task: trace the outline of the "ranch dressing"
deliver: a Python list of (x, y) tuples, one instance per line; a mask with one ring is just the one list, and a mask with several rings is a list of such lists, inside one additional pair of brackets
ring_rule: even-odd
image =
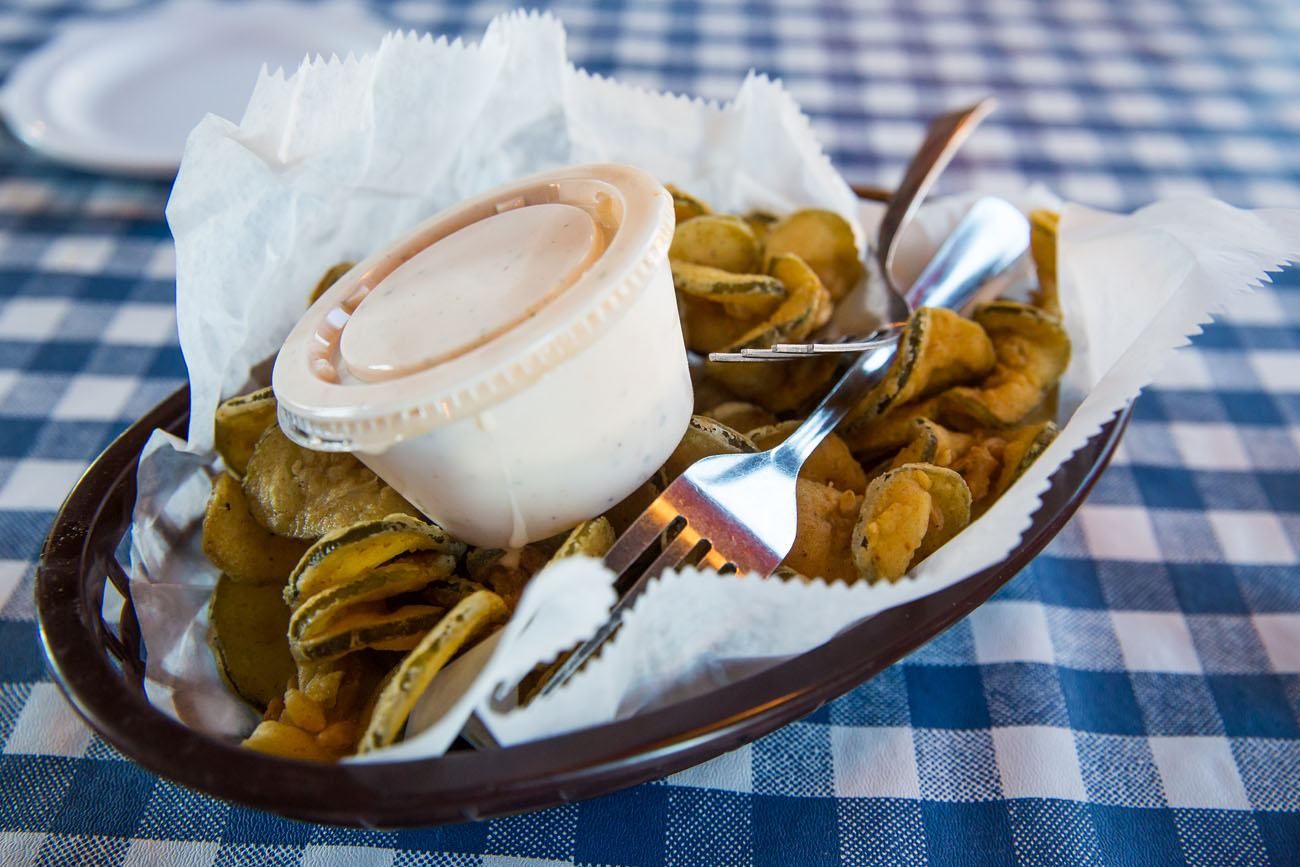
[(513, 548), (557, 533), (618, 503), (656, 469), (676, 445), (690, 417), (692, 395), (667, 257), (673, 222), (671, 198), (653, 178), (629, 166), (588, 166), (541, 175), (501, 188), (436, 216), (387, 249), (358, 264), (316, 302), (291, 333), (278, 356), (273, 378), (285, 434), (308, 448), (352, 451), (399, 492), (452, 533), (473, 544)]

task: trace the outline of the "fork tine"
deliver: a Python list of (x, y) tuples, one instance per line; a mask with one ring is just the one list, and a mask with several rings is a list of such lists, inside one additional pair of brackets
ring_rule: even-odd
[(675, 568), (683, 564), (701, 542), (708, 543), (688, 523), (673, 539), (647, 568), (644, 573), (645, 580), (649, 580), (666, 570)]
[(646, 551), (672, 523), (678, 516), (678, 512), (661, 496), (653, 501), (617, 539), (603, 559), (604, 565), (618, 576), (626, 572)]

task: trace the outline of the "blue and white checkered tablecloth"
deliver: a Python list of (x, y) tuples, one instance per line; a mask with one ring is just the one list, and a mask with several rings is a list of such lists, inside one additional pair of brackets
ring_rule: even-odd
[[(0, 143), (0, 864), (535, 864), (1228, 864), (1300, 864), (1300, 272), (1286, 273), (1197, 338), (1139, 401), (1122, 449), (1087, 504), (1049, 549), (986, 605), (919, 652), (805, 720), (701, 767), (607, 797), (498, 821), (387, 834), (299, 824), (205, 798), (145, 773), (89, 734), (45, 674), (36, 640), (31, 583), (37, 549), (62, 496), (111, 437), (184, 380), (173, 315), (173, 254), (162, 214), (167, 185), (90, 176), (47, 164), (6, 137)], [(750, 5), (667, 0), (591, 7), (566, 0), (552, 6), (569, 28), (571, 55), (589, 69), (653, 87), (723, 97), (750, 66), (781, 76), (809, 112), (842, 171), (854, 182), (892, 183), (930, 115), (981, 94), (996, 93), (1002, 105), (944, 178), (947, 189), (1043, 182), (1073, 200), (1125, 209), (1165, 195), (1208, 192), (1235, 204), (1300, 206), (1300, 6), (1288, 1), (967, 0), (794, 0)], [(26, 0), (0, 6), (0, 75), (72, 17), (133, 3)], [(474, 37), (503, 5), (406, 3), (381, 9), (396, 24)]]

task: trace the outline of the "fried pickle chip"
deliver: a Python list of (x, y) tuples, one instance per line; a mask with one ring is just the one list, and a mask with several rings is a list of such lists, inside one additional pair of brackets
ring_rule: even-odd
[(271, 427), (260, 438), (247, 465), (244, 487), (253, 516), (266, 528), (280, 535), (303, 539), (313, 539), (339, 529), (393, 514), (419, 515), (418, 511), (351, 454), (316, 452), (292, 443), (277, 427)]
[[(471, 580), (478, 585), (475, 590), (489, 589), (501, 597), (509, 609), (513, 610), (526, 585), (537, 572), (544, 567), (558, 546), (550, 547), (547, 539), (513, 549), (476, 548), (470, 551), (466, 558), (466, 567)], [(466, 584), (457, 592), (456, 601), (470, 594), (459, 591), (469, 589)]]
[(1053, 421), (1046, 421), (1038, 424), (1028, 425), (1006, 434), (1001, 461), (1001, 467), (992, 489), (993, 498), (1000, 497), (1046, 449), (1059, 433), (1059, 429)]
[(854, 455), (864, 462), (871, 462), (906, 446), (915, 435), (915, 424), (918, 420), (930, 418), (938, 413), (938, 397), (933, 397), (917, 402), (893, 405), (878, 417), (862, 419), (842, 426), (839, 432)]
[(824, 356), (787, 363), (740, 363), (706, 362), (705, 375), (726, 389), (736, 397), (752, 402), (773, 413), (796, 412), (825, 392), (837, 369), (835, 359)]
[(402, 594), (421, 590), (434, 581), (452, 575), (456, 565), (456, 559), (448, 553), (423, 553), (386, 563), (307, 597), (293, 612), (288, 625), (288, 633), (290, 641), (303, 641), (321, 633), (362, 604), (389, 599)]
[[(850, 490), (860, 494), (864, 492), (867, 480), (862, 466), (852, 455), (843, 440), (833, 432), (825, 437), (801, 468), (799, 476), (843, 491)], [(763, 450), (772, 448), (786, 440), (801, 424), (801, 420), (792, 420), (751, 430), (748, 436), (758, 449)]]
[(939, 308), (921, 308), (913, 313), (899, 341), (896, 355), (885, 377), (852, 411), (850, 424), (867, 424), (893, 406), (908, 403), (958, 383), (976, 379), (993, 369), (996, 359), (992, 342), (981, 326), (950, 310)]
[(981, 439), (973, 439), (969, 446), (947, 466), (961, 475), (971, 493), (973, 507), (983, 507), (987, 496), (991, 491), (995, 478), (999, 475), (1005, 442), (999, 436), (988, 436)]
[(762, 271), (762, 247), (749, 225), (742, 219), (729, 215), (710, 214), (695, 217), (677, 225), (669, 251), (670, 260), (696, 264), (739, 274)]
[(905, 465), (882, 474), (869, 485), (861, 507), (860, 516), (852, 534), (852, 556), (860, 577), (870, 582), (881, 580), (895, 581), (962, 529), (969, 523), (971, 502), (969, 490), (959, 474), (952, 470), (922, 463)]
[(290, 606), (296, 608), (301, 602), (331, 587), (343, 584), (400, 555), (420, 551), (430, 551), (458, 558), (465, 550), (464, 544), (455, 540), (438, 526), (406, 515), (396, 514), (379, 520), (367, 521), (327, 534), (311, 546), (290, 575), (284, 590), (284, 598)]
[(729, 349), (734, 350), (746, 347), (767, 347), (778, 342), (804, 340), (812, 331), (826, 323), (833, 309), (831, 297), (811, 268), (798, 255), (782, 254), (770, 258), (769, 271), (786, 289), (788, 294), (763, 322), (738, 337)]
[(464, 599), (432, 628), (402, 661), (380, 691), (359, 744), (361, 754), (390, 745), (401, 733), (414, 706), (439, 671), (460, 651), (476, 639), (483, 637), (495, 626), (505, 621), (509, 612), (501, 598), (488, 591), (481, 591)]
[(289, 612), (276, 585), (238, 583), (223, 575), (219, 578), (210, 598), (208, 611), (210, 623), (209, 642), (216, 659), (218, 670), (233, 692), (259, 709), (266, 709), (271, 702), (282, 695), (295, 670), (286, 636)]
[(712, 209), (704, 201), (672, 184), (666, 184), (666, 188), (671, 195), (673, 200), (676, 224), (679, 225), (692, 218), (712, 213)]
[(721, 454), (753, 453), (757, 451), (752, 442), (743, 435), (727, 426), (707, 417), (694, 415), (691, 419), (681, 441), (658, 472), (657, 481), (660, 486), (665, 488), (692, 464), (704, 457)]
[(440, 621), (446, 612), (442, 608), (426, 605), (404, 605), (393, 611), (386, 611), (380, 603), (362, 603), (354, 606), (328, 628), (315, 635), (296, 641), (290, 641), (290, 649), (295, 660), (302, 662), (316, 662), (332, 660), (362, 649), (401, 651), (409, 650), (417, 645), (422, 637)]
[(761, 427), (776, 424), (779, 420), (773, 413), (755, 404), (743, 401), (726, 401), (700, 413), (704, 416), (715, 420), (739, 432), (748, 432)]
[(751, 210), (742, 217), (760, 241), (765, 240), (768, 230), (780, 220), (775, 214), (761, 210)]
[(770, 226), (764, 237), (767, 255), (773, 257), (789, 253), (796, 254), (810, 266), (834, 301), (844, 297), (862, 278), (865, 270), (855, 243), (851, 227), (843, 218), (831, 211), (808, 209), (794, 212)]
[(794, 545), (783, 561), (785, 567), (805, 576), (835, 580), (854, 581), (858, 574), (850, 550), (854, 527), (858, 517), (861, 498), (852, 491), (841, 490), (801, 477), (796, 480), (797, 528)]
[(313, 734), (319, 734), (326, 726), (325, 709), (321, 704), (301, 690), (291, 688), (284, 694), (284, 715), (282, 721), (290, 722), (297, 727)]
[(968, 434), (951, 431), (928, 418), (918, 418), (912, 421), (913, 431), (913, 439), (891, 461), (889, 469), (895, 469), (907, 463), (927, 463), (950, 468), (968, 450), (975, 438)]
[(215, 479), (202, 524), (202, 548), (208, 559), (232, 581), (254, 583), (282, 583), (309, 547), (305, 542), (272, 534), (253, 518), (239, 482), (226, 472)]
[(423, 599), (431, 604), (449, 611), (464, 598), (477, 592), (491, 588), (483, 583), (456, 575), (451, 575), (434, 582), (427, 586), (421, 595)]
[(321, 278), (309, 297), (309, 305), (317, 300), (341, 277), (354, 267), (355, 263), (348, 261), (343, 261), (330, 267)]
[(786, 287), (779, 278), (765, 274), (735, 273), (682, 260), (674, 260), (671, 264), (674, 286), (681, 293), (717, 304), (727, 305), (724, 312), (737, 317), (768, 315), (787, 295)]
[(228, 471), (238, 478), (243, 476), (255, 445), (267, 429), (277, 423), (277, 402), (270, 387), (230, 398), (219, 405), (214, 414), (214, 448), (225, 464)]
[(736, 344), (738, 339), (762, 321), (762, 315), (738, 317), (734, 311), (730, 312), (723, 305), (702, 299), (682, 292), (678, 292), (679, 314), (683, 323), (683, 334), (688, 348), (703, 354), (718, 351), (723, 351)]
[(609, 551), (615, 540), (615, 534), (611, 524), (605, 517), (598, 517), (583, 522), (573, 529), (553, 556), (551, 562), (573, 556), (602, 557)]
[(940, 417), (946, 423), (959, 429), (974, 427), (1003, 428), (1019, 423), (1041, 404), (1058, 382), (1068, 365), (1072, 353), (1069, 337), (1056, 317), (1038, 308), (1016, 302), (1000, 300), (983, 305), (975, 312), (975, 319), (990, 336), (996, 355), (996, 367), (979, 385), (952, 388), (941, 396)]
[(1057, 242), (1059, 222), (1059, 213), (1049, 210), (1039, 209), (1030, 212), (1029, 217), (1031, 228), (1031, 255), (1034, 262), (1039, 286), (1034, 298), (1034, 303), (1046, 312), (1059, 317), (1061, 313), (1058, 286), (1057, 263)]
[(242, 744), (246, 748), (267, 754), (285, 758), (315, 762), (331, 762), (337, 760), (337, 755), (323, 748), (312, 734), (291, 724), (273, 720), (263, 720)]

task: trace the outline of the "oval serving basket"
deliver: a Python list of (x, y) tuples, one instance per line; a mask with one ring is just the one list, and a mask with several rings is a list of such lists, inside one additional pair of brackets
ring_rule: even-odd
[[(938, 593), (872, 617), (813, 650), (721, 689), (619, 722), (504, 749), (452, 751), (441, 758), (380, 764), (312, 764), (267, 756), (190, 729), (149, 704), (144, 688), (145, 654), (120, 553), (130, 530), (139, 455), (154, 428), (185, 436), (190, 393), (183, 387), (133, 424), (95, 460), (65, 501), (46, 538), (36, 578), (36, 598), (43, 651), (54, 678), (79, 714), (105, 741), (149, 771), (206, 794), (300, 820), (370, 827), (424, 826), (472, 820), (548, 807), (609, 792), (670, 774), (734, 749), (801, 718), (867, 680), (964, 617), (1020, 571), (1055, 536), (1083, 502), (1118, 445), (1132, 410), (1123, 411), (1057, 470), (1021, 543), (1004, 561)], [(109, 582), (125, 600), (116, 625), (104, 621), (104, 588)], [(884, 191), (857, 189), (862, 198), (887, 200)]]
[[(1051, 540), (1082, 503), (1116, 448), (1129, 417), (1128, 410), (1116, 417), (1056, 472), (1021, 544), (1006, 560), (934, 595), (877, 615), (809, 652), (719, 690), (620, 722), (500, 750), (452, 752), (438, 759), (363, 765), (321, 765), (272, 758), (193, 731), (151, 706), (143, 691), (144, 657), (125, 570), (117, 555), (129, 531), (139, 453), (155, 427), (183, 436), (188, 419), (189, 390), (183, 387), (126, 430), (89, 468), (58, 513), (45, 544), (36, 581), (41, 640), (53, 676), (84, 720), (121, 753), (157, 774), (210, 795), (303, 820), (373, 827), (418, 826), (462, 821), (551, 806), (605, 793), (681, 770), (756, 739), (811, 712), (869, 678), (940, 633), (989, 598)], [(125, 597), (118, 630), (103, 621), (102, 608), (106, 581)]]

